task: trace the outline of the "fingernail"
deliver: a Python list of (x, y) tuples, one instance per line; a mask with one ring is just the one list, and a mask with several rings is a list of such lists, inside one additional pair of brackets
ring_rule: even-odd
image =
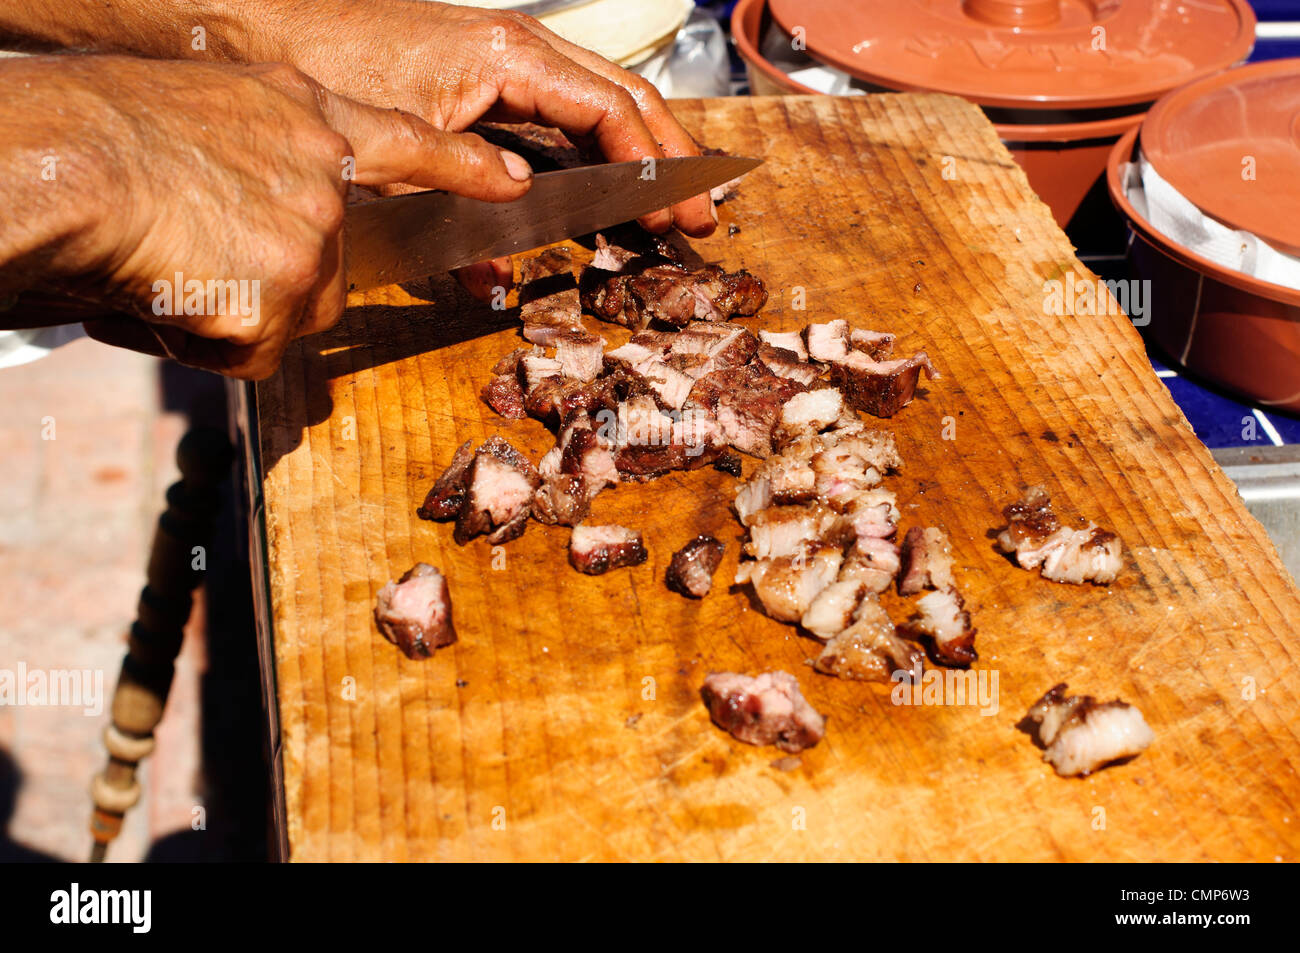
[(528, 181), (532, 175), (532, 170), (524, 158), (517, 154), (506, 150), (500, 150), (502, 160), (510, 176), (517, 181)]
[(718, 224), (719, 220), (718, 212), (715, 204), (710, 200), (710, 210), (714, 224)]

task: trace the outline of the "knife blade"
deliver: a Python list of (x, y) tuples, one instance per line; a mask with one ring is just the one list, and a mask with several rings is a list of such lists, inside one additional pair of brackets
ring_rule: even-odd
[(531, 249), (626, 222), (737, 178), (760, 164), (762, 159), (731, 156), (702, 156), (602, 164), (536, 174), (528, 194), (510, 203), (492, 203), (437, 191), (413, 193), (349, 206), (345, 214), (345, 260), (349, 290), (361, 290), (396, 283)]

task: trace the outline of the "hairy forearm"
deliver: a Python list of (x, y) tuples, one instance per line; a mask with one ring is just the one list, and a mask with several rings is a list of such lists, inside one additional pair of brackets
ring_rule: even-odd
[(132, 54), (167, 59), (194, 59), (252, 62), (283, 59), (280, 27), (288, 10), (296, 4), (287, 0), (71, 0), (0, 0), (0, 45), (21, 49), (49, 50), (64, 49)]
[(98, 248), (100, 224), (110, 216), (111, 197), (121, 144), (114, 141), (106, 126), (87, 119), (104, 113), (103, 97), (84, 82), (80, 69), (68, 69), (66, 59), (49, 57), (0, 60), (0, 167), (6, 171), (0, 178), (0, 242), (0, 296), (33, 289), (49, 290), (94, 270), (102, 251)]

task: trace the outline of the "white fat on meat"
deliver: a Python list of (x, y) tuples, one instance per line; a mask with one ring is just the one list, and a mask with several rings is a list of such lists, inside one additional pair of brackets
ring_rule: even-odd
[(818, 638), (825, 641), (851, 625), (855, 611), (868, 590), (864, 583), (858, 580), (842, 578), (827, 586), (819, 593), (801, 619), (802, 627)]
[(800, 361), (806, 361), (809, 356), (800, 332), (776, 332), (759, 330), (758, 335), (759, 339), (762, 343), (792, 351)]
[(819, 593), (836, 579), (843, 557), (840, 547), (817, 543), (809, 543), (794, 555), (741, 562), (735, 580), (737, 584), (750, 583), (766, 614), (780, 621), (799, 622)]
[(821, 503), (804, 505), (773, 506), (754, 514), (748, 525), (750, 538), (744, 547), (746, 554), (758, 559), (793, 555), (801, 550), (806, 542), (814, 541), (835, 542), (843, 538), (842, 519), (838, 513)]
[(837, 319), (830, 322), (809, 324), (804, 331), (807, 355), (813, 360), (829, 363), (841, 361), (848, 355), (850, 346), (850, 332), (847, 320)]
[(824, 387), (795, 395), (783, 404), (779, 426), (779, 436), (820, 432), (838, 421), (844, 409), (843, 394), (836, 388)]
[(1063, 683), (1052, 688), (1029, 709), (1028, 718), (1038, 726), (1038, 740), (1045, 747), (1044, 758), (1062, 776), (1085, 776), (1111, 763), (1136, 756), (1152, 744), (1155, 736), (1138, 709), (1118, 699), (1100, 704), (1091, 696), (1066, 696), (1067, 685)]

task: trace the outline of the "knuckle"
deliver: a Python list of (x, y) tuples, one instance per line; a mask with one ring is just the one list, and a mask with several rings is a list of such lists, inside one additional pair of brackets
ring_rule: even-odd
[(251, 68), (253, 72), (260, 80), (293, 93), (315, 92), (316, 82), (292, 64), (281, 62), (272, 62), (257, 65)]

